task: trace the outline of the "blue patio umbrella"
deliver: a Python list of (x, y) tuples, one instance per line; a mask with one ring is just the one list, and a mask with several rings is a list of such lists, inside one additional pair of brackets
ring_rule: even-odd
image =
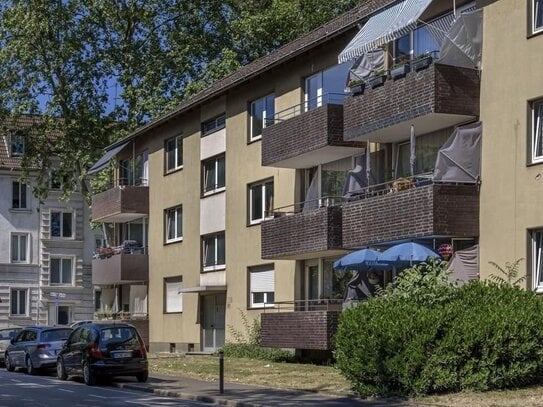
[(386, 263), (394, 266), (409, 265), (426, 261), (429, 257), (440, 258), (440, 256), (432, 250), (420, 244), (412, 242), (408, 242), (395, 245), (381, 253), (378, 260), (381, 263)]
[(364, 270), (366, 270), (376, 265), (379, 257), (379, 252), (368, 248), (355, 251), (350, 253), (342, 257), (335, 262), (334, 261), (333, 268), (336, 269)]

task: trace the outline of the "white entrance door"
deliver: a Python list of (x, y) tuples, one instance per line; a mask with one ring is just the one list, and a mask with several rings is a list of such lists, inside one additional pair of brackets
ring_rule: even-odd
[(206, 352), (212, 352), (223, 346), (225, 341), (225, 316), (226, 294), (214, 294), (212, 295), (205, 295), (201, 297), (202, 301), (202, 350)]

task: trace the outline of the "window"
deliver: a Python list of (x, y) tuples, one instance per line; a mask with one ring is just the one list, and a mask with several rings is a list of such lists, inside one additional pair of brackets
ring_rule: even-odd
[(269, 218), (272, 214), (274, 189), (273, 180), (269, 180), (254, 184), (249, 186), (249, 220), (250, 224), (254, 224), (262, 222), (264, 219)]
[(182, 286), (182, 277), (181, 276), (177, 277), (164, 278), (164, 313), (177, 313), (182, 312), (182, 294), (181, 290)]
[(254, 141), (260, 139), (262, 135), (262, 130), (268, 125), (273, 123), (275, 113), (274, 100), (274, 93), (251, 102), (250, 107), (250, 128), (249, 141)]
[(182, 206), (171, 208), (165, 210), (165, 239), (166, 243), (168, 243), (182, 240), (183, 236), (182, 231)]
[(28, 234), (22, 234), (16, 233), (11, 235), (11, 263), (28, 263)]
[(305, 79), (305, 111), (309, 111), (317, 108), (329, 102), (341, 103), (350, 69), (352, 66), (353, 61), (337, 65), (319, 72)]
[(51, 258), (50, 263), (50, 281), (51, 285), (72, 285), (73, 265), (73, 259), (68, 257), (60, 257), (58, 258)]
[(147, 177), (145, 173), (145, 168), (147, 164), (147, 152), (146, 152), (135, 155), (133, 158), (123, 160), (119, 160), (119, 185), (132, 186), (147, 185)]
[[(451, 128), (444, 129), (416, 137), (416, 146), (414, 175), (423, 174), (433, 172), (439, 150), (448, 139), (452, 132)], [(411, 168), (410, 163), (411, 149), (409, 141), (404, 143), (400, 143), (397, 147), (396, 177), (406, 177), (411, 175)]]
[(537, 33), (543, 31), (543, 0), (532, 0), (532, 16), (533, 20), (532, 25), (532, 33)]
[(12, 181), (12, 209), (27, 209), (27, 185), (18, 181)]
[(532, 257), (531, 262), (532, 274), (533, 288), (536, 292), (543, 293), (543, 228), (538, 230), (533, 230), (531, 233), (531, 253)]
[(51, 211), (51, 237), (73, 238), (73, 212), (55, 211)]
[(202, 135), (204, 136), (210, 134), (219, 130), (225, 128), (226, 116), (227, 115), (223, 114), (222, 115), (207, 121), (202, 124)]
[(532, 102), (532, 133), (531, 162), (536, 163), (543, 162), (543, 142), (542, 138), (543, 128), (543, 100)]
[(174, 171), (183, 168), (183, 140), (181, 135), (178, 135), (169, 139), (165, 141), (165, 169), (166, 173)]
[(253, 267), (249, 268), (249, 292), (250, 308), (256, 308), (269, 306), (273, 306), (274, 302), (275, 280), (274, 266), (272, 265)]
[(10, 297), (10, 310), (11, 315), (18, 316), (27, 316), (27, 307), (28, 289), (12, 289)]
[(203, 185), (202, 187), (204, 195), (222, 191), (225, 187), (225, 155), (219, 155), (221, 156), (214, 157), (207, 160), (203, 161)]
[(19, 157), (24, 155), (25, 151), (25, 135), (20, 132), (13, 132), (10, 137), (10, 152), (12, 157)]
[(203, 251), (203, 271), (210, 271), (217, 270), (225, 268), (225, 235), (223, 231), (221, 233), (205, 236), (202, 239)]

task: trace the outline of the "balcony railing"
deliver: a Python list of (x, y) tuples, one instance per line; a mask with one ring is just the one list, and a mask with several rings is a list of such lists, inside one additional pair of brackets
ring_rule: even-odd
[(276, 113), (272, 119), (267, 120), (267, 126), (282, 122), (305, 112), (311, 111), (328, 104), (343, 105), (346, 95), (345, 93), (326, 93), (324, 94), (287, 108), (281, 111)]
[(275, 302), (264, 308), (264, 312), (287, 312), (326, 311), (341, 311), (342, 309), (343, 299), (325, 299), (313, 299)]

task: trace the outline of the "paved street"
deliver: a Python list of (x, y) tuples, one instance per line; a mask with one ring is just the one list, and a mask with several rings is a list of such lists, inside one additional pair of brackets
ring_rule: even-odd
[(111, 388), (106, 385), (92, 387), (86, 386), (81, 380), (71, 379), (65, 382), (57, 380), (53, 373), (37, 376), (30, 376), (19, 370), (12, 373), (0, 367), (0, 406), (31, 406), (36, 407), (57, 406), (95, 406), (99, 405), (118, 406), (209, 406), (209, 404), (157, 396), (149, 393)]

